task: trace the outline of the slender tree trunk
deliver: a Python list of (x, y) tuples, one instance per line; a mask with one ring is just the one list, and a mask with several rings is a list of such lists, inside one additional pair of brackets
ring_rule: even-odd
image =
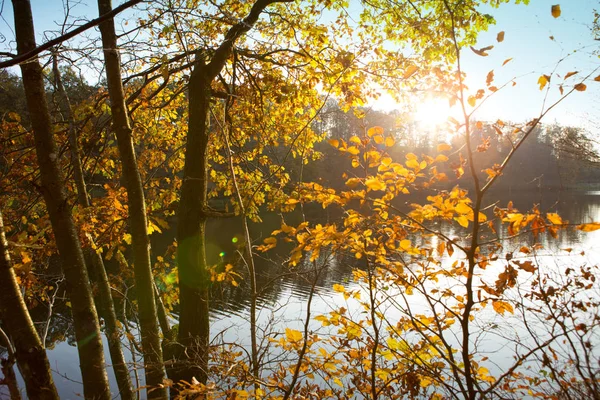
[[(150, 243), (147, 231), (146, 209), (142, 183), (138, 168), (133, 144), (132, 135), (121, 78), (121, 69), (113, 18), (100, 24), (106, 68), (107, 81), (112, 113), (113, 125), (115, 129), (121, 161), (124, 181), (128, 196), (129, 221), (132, 238), (135, 280), (138, 304), (141, 335), (146, 381), (151, 390), (148, 390), (148, 398), (167, 398), (167, 390), (162, 385), (165, 378), (154, 294), (154, 283), (152, 273), (150, 255)], [(98, 0), (98, 5), (100, 16), (112, 10), (111, 0)]]
[[(102, 257), (93, 248), (93, 238), (89, 237), (90, 245), (84, 248), (84, 256), (90, 272), (90, 278), (98, 285), (99, 293), (96, 300), (99, 312), (105, 322), (105, 330), (113, 368), (119, 390), (120, 398), (124, 400), (133, 400), (135, 396), (132, 386), (128, 367), (121, 346), (121, 336), (118, 326), (110, 285)], [(53, 54), (53, 69), (56, 87), (61, 99), (62, 109), (68, 123), (68, 137), (70, 148), (71, 164), (74, 171), (74, 178), (77, 189), (77, 197), (79, 205), (84, 208), (91, 207), (84, 178), (75, 125), (71, 104), (63, 84), (56, 54)]]
[[(96, 300), (98, 311), (104, 320), (109, 353), (119, 390), (119, 396), (124, 400), (130, 400), (135, 398), (127, 364), (121, 345), (121, 335), (119, 331), (110, 285), (102, 257), (93, 248), (93, 242), (90, 237), (91, 246), (84, 247), (84, 255), (90, 274), (90, 278), (98, 285), (99, 293)], [(71, 150), (71, 164), (73, 168), (73, 176), (77, 190), (77, 201), (81, 207), (88, 208), (90, 203), (84, 178), (77, 138), (77, 133), (70, 101), (62, 82), (56, 54), (53, 55), (52, 66), (56, 87), (61, 98), (62, 109), (69, 125), (68, 133)]]
[[(27, 103), (34, 134), (36, 151), (41, 178), (41, 189), (51, 222), (58, 250), (61, 257), (74, 323), (85, 397), (97, 399), (111, 399), (110, 387), (105, 369), (105, 362), (97, 313), (95, 308), (83, 254), (66, 196), (64, 176), (58, 164), (59, 153), (54, 141), (51, 120), (45, 94), (42, 69), (36, 57), (27, 62), (20, 64)], [(13, 0), (17, 47), (20, 55), (35, 48), (35, 36), (31, 8), (29, 0)]]
[(0, 211), (0, 314), (8, 335), (13, 342), (17, 364), (25, 383), (27, 394), (30, 399), (59, 399), (53, 380), (49, 364), (44, 347), (38, 335), (22, 297), (11, 262), (5, 237), (2, 216)]

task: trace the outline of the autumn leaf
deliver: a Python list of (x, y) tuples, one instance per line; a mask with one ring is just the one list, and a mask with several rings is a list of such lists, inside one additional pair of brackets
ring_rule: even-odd
[(490, 55), (486, 52), (488, 51), (492, 49), (493, 49), (494, 46), (487, 46), (480, 49), (475, 49), (474, 47), (470, 46), (470, 49), (476, 54), (480, 56), (486, 56)]
[(301, 341), (303, 336), (301, 332), (297, 330), (286, 328), (286, 337), (288, 341), (293, 343)]
[(585, 84), (581, 83), (574, 85), (574, 89), (578, 91), (584, 91), (588, 88), (587, 87)]
[(468, 204), (463, 203), (459, 203), (455, 208), (456, 212), (462, 214), (467, 214), (473, 212), (472, 208), (467, 205)]
[(414, 65), (410, 65), (406, 70), (403, 75), (403, 79), (407, 79), (413, 75), (418, 69), (419, 68)]
[(368, 178), (365, 182), (365, 186), (370, 190), (374, 191), (385, 190), (386, 186), (385, 183), (376, 177), (370, 177), (372, 178)]
[(591, 223), (583, 224), (577, 226), (577, 229), (586, 232), (591, 232), (600, 229), (600, 223), (594, 222)]
[(510, 62), (513, 58), (509, 58), (505, 60), (502, 65), (504, 66), (505, 65)]
[(502, 315), (507, 311), (512, 314), (514, 313), (514, 310), (512, 305), (504, 301), (496, 300), (492, 302), (493, 308), (496, 312)]
[(524, 261), (522, 262), (514, 259), (514, 263), (519, 267), (519, 269), (526, 271), (526, 272), (535, 273), (537, 269), (531, 261)]
[(490, 86), (494, 79), (494, 71), (492, 70), (487, 74), (486, 81), (486, 85), (489, 86)]
[(443, 143), (441, 143), (437, 145), (437, 151), (440, 152), (448, 151), (452, 149), (452, 148), (449, 144)]
[(469, 96), (468, 99), (468, 103), (471, 107), (475, 107), (476, 103), (476, 98), (473, 96)]
[(547, 218), (552, 224), (557, 225), (562, 225), (563, 223), (562, 218), (556, 213), (548, 213), (547, 216)]
[(561, 9), (560, 5), (552, 5), (551, 9), (551, 13), (554, 18), (558, 18), (561, 14)]
[(385, 140), (385, 146), (388, 147), (392, 147), (395, 143), (394, 139), (390, 136), (388, 136)]
[(498, 42), (502, 42), (504, 41), (505, 33), (506, 32), (502, 31), (497, 34), (497, 40)]
[(595, 77), (594, 80), (594, 81), (598, 81), (596, 82), (600, 81), (600, 75), (599, 75)]
[(384, 129), (380, 126), (375, 126), (369, 129), (368, 128), (367, 134), (370, 138), (371, 137), (375, 135), (381, 135), (384, 133)]
[(334, 284), (333, 287), (332, 287), (335, 292), (341, 293), (345, 293), (345, 291), (346, 291), (344, 286), (339, 284)]
[(466, 216), (464, 215), (462, 215), (458, 217), (453, 218), (463, 227), (466, 228), (468, 227), (468, 220)]
[(577, 71), (573, 71), (571, 72), (570, 72), (566, 74), (564, 79), (567, 79), (572, 76), (577, 74), (579, 72)]
[(544, 90), (543, 89), (550, 81), (550, 76), (546, 75), (541, 75), (538, 80), (538, 83), (540, 87), (540, 90)]
[(361, 152), (360, 151), (357, 147), (353, 146), (352, 146), (347, 149), (348, 153), (349, 153), (353, 155), (357, 155)]

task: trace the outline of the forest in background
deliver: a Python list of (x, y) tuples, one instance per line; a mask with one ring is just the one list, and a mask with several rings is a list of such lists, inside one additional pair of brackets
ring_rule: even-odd
[[(536, 80), (541, 90), (553, 95), (538, 114), (523, 122), (476, 120), (477, 106), (514, 81), (495, 84), (493, 69), (479, 88), (467, 88), (460, 58), (464, 50), (485, 57), (494, 47), (475, 48), (478, 31), (492, 29), (494, 17), (479, 10), (482, 5), (500, 7), (508, 1), (365, 1), (351, 19), (346, 2), (303, 2), (260, 0), (255, 2), (127, 1), (113, 10), (110, 0), (98, 0), (99, 17), (86, 24), (66, 26), (56, 38), (37, 47), (29, 0), (13, 0), (16, 48), (2, 53), (0, 76), (0, 232), (0, 331), (7, 351), (2, 370), (12, 398), (20, 398), (13, 367), (17, 365), (29, 398), (59, 398), (45, 350), (64, 335), (77, 346), (85, 399), (112, 398), (106, 367), (114, 368), (120, 398), (268, 398), (272, 399), (341, 398), (599, 398), (600, 386), (597, 328), (600, 320), (596, 267), (575, 259), (567, 269), (551, 268), (536, 257), (544, 252), (539, 236), (557, 237), (564, 231), (592, 232), (600, 228), (595, 221), (567, 221), (534, 205), (522, 211), (496, 200), (497, 191), (595, 189), (599, 181), (595, 137), (580, 128), (541, 124), (548, 111), (600, 81), (598, 69), (561, 72), (545, 71)], [(280, 275), (294, 275), (308, 284), (308, 295), (299, 329), (261, 325), (258, 318), (261, 292), (279, 278), (257, 279), (257, 259), (270, 259)], [(398, 104), (408, 106), (413, 99), (401, 93), (434, 91), (462, 110), (460, 120), (451, 118), (437, 130), (424, 129), (401, 112), (379, 112), (365, 106), (380, 90), (395, 93)], [(210, 313), (215, 289), (238, 286), (243, 279), (247, 289), (249, 346), (212, 340)], [(340, 261), (354, 265), (352, 282), (335, 283), (331, 290), (356, 304), (360, 313), (341, 307), (318, 316), (310, 310), (318, 280)], [(223, 262), (210, 261), (208, 220), (238, 217), (242, 226), (236, 256)], [(484, 348), (495, 336), (510, 342), (511, 362), (500, 366)], [(250, 227), (272, 214), (281, 216), (281, 225), (267, 237), (253, 238)], [(31, 316), (69, 314), (73, 322), (34, 325)], [(304, 214), (312, 207), (330, 210), (339, 218), (314, 222)], [(100, 86), (89, 85), (79, 69), (83, 64), (103, 75)], [(116, 29), (112, 17), (136, 5), (136, 17)], [(142, 372), (125, 359), (124, 346), (143, 360)], [(153, 240), (165, 231), (176, 239), (165, 245)], [(70, 34), (98, 26), (98, 36)], [(288, 255), (277, 263), (272, 252), (284, 248)], [(560, 4), (547, 10), (555, 19), (561, 16)], [(444, 223), (463, 233), (448, 236)], [(506, 33), (499, 31), (494, 46), (501, 46)], [(23, 80), (7, 70), (18, 65)], [(140, 388), (138, 374), (144, 374), (146, 386)]]

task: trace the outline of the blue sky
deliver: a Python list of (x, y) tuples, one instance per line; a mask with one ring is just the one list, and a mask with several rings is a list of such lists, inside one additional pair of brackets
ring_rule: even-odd
[[(551, 104), (559, 98), (560, 94), (557, 86), (568, 72), (580, 71), (563, 82), (565, 90), (582, 81), (584, 77), (600, 65), (600, 41), (595, 41), (591, 29), (594, 16), (594, 6), (600, 10), (600, 3), (596, 0), (569, 0), (565, 1), (531, 0), (529, 5), (504, 5), (488, 12), (496, 17), (497, 24), (479, 36), (478, 47), (496, 45), (487, 57), (481, 57), (468, 50), (464, 50), (463, 66), (469, 76), (468, 82), (471, 89), (484, 87), (486, 74), (493, 69), (497, 86), (516, 77), (517, 86), (506, 88), (493, 97), (480, 112), (481, 120), (498, 118), (515, 121), (527, 120), (539, 116), (547, 90), (540, 91), (537, 81), (541, 74), (559, 74), (552, 76), (551, 86), (545, 105)], [(600, 105), (600, 83), (592, 80), (587, 84), (586, 92), (575, 92), (546, 116), (546, 123), (556, 121), (562, 124), (592, 127), (596, 123), (600, 128), (600, 114), (597, 110)], [(562, 15), (555, 19), (551, 14), (551, 6), (560, 3)], [(505, 31), (505, 40), (501, 43), (495, 42), (498, 31)], [(514, 58), (505, 67), (500, 66), (507, 58)], [(600, 75), (598, 70), (591, 78)]]
[[(595, 7), (600, 9), (600, 2), (596, 0), (531, 0), (529, 5), (504, 4), (497, 9), (489, 7), (482, 9), (495, 16), (497, 23), (487, 32), (481, 33), (477, 47), (495, 46), (487, 58), (478, 56), (468, 49), (463, 50), (463, 69), (468, 75), (467, 83), (472, 91), (485, 87), (485, 79), (488, 72), (494, 70), (496, 87), (515, 78), (518, 85), (506, 88), (494, 95), (477, 114), (476, 118), (483, 120), (500, 120), (521, 121), (538, 117), (547, 91), (540, 91), (537, 82), (540, 75), (554, 73), (562, 76), (571, 71), (581, 71), (565, 82), (565, 88), (580, 82), (583, 77), (600, 65), (600, 41), (595, 41), (591, 31)], [(558, 122), (562, 124), (584, 126), (592, 129), (596, 125), (600, 126), (600, 113), (596, 111), (600, 105), (600, 82), (590, 81), (585, 92), (576, 92), (563, 102), (546, 117), (545, 122)], [(32, 0), (38, 43), (42, 41), (45, 31), (58, 29), (64, 14), (62, 0)], [(4, 0), (0, 25), (0, 31), (9, 41), (13, 39), (12, 26), (12, 10), (10, 1)], [(74, 7), (72, 15), (92, 18), (98, 15), (95, 0), (85, 0)], [(550, 104), (559, 97), (557, 84), (563, 80), (553, 74), (546, 105)], [(558, 19), (551, 16), (551, 6), (560, 3), (562, 14)], [(505, 40), (498, 44), (495, 37), (499, 31), (505, 31)], [(514, 59), (502, 68), (502, 62), (509, 58)], [(378, 105), (388, 109), (392, 104), (384, 104), (385, 100)], [(0, 48), (6, 48), (8, 43), (0, 43)], [(122, 3), (116, 0), (114, 5)]]

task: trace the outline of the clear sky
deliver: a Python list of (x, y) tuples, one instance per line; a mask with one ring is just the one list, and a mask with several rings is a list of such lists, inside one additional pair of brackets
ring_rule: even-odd
[[(484, 86), (486, 74), (494, 68), (496, 86), (517, 77), (517, 85), (503, 90), (481, 110), (481, 119), (493, 119), (497, 118), (519, 121), (536, 117), (542, 107), (546, 90), (540, 91), (537, 81), (542, 74), (553, 75), (546, 105), (552, 104), (560, 95), (557, 85), (562, 82), (566, 74), (573, 71), (580, 72), (564, 81), (565, 91), (583, 80), (585, 76), (600, 66), (600, 41), (595, 41), (591, 29), (594, 18), (594, 8), (600, 9), (600, 2), (596, 0), (532, 0), (528, 6), (511, 4), (489, 11), (496, 17), (497, 25), (479, 36), (478, 47), (496, 45), (487, 57), (481, 57), (468, 50), (464, 51), (464, 66), (469, 76), (470, 88), (475, 89)], [(550, 122), (555, 120), (563, 124), (600, 128), (600, 82), (594, 82), (593, 78), (600, 75), (600, 70), (593, 74), (585, 92), (575, 92), (550, 112), (545, 121)], [(552, 4), (560, 4), (562, 15), (555, 19), (551, 14)], [(498, 31), (505, 31), (505, 40), (501, 43), (495, 42)], [(500, 66), (506, 58), (514, 58), (505, 67)]]
[[(581, 71), (565, 81), (565, 90), (580, 81), (583, 77), (600, 65), (600, 41), (595, 41), (591, 29), (594, 16), (594, 8), (600, 9), (600, 0), (531, 0), (529, 5), (502, 4), (499, 9), (489, 8), (482, 9), (495, 16), (497, 23), (487, 32), (481, 33), (477, 48), (494, 45), (488, 57), (480, 57), (468, 49), (463, 49), (463, 69), (468, 75), (467, 83), (472, 91), (485, 87), (485, 79), (488, 72), (494, 70), (496, 87), (516, 77), (517, 86), (506, 88), (493, 96), (475, 117), (482, 120), (499, 120), (522, 121), (537, 117), (542, 107), (546, 91), (540, 91), (537, 81), (542, 74), (558, 74), (562, 77), (570, 71)], [(547, 116), (545, 122), (556, 121), (565, 125), (576, 125), (600, 129), (600, 82), (587, 82), (587, 91), (574, 93)], [(64, 16), (63, 0), (31, 0), (39, 43), (44, 40), (44, 31), (56, 31), (62, 24)], [(1, 8), (0, 32), (6, 39), (0, 48), (9, 50), (14, 36), (11, 3), (7, 0), (0, 0)], [(85, 0), (78, 2), (71, 0), (73, 17), (84, 16), (89, 19), (98, 15), (94, 0)], [(546, 104), (550, 104), (560, 96), (557, 85), (563, 79), (553, 75)], [(559, 3), (563, 14), (558, 19), (551, 16), (551, 6)], [(389, 108), (393, 105), (384, 99), (377, 103), (376, 108)], [(495, 37), (499, 31), (505, 31), (505, 40), (498, 44)], [(502, 66), (503, 60), (513, 58), (506, 66)], [(122, 1), (115, 1), (116, 6)]]

